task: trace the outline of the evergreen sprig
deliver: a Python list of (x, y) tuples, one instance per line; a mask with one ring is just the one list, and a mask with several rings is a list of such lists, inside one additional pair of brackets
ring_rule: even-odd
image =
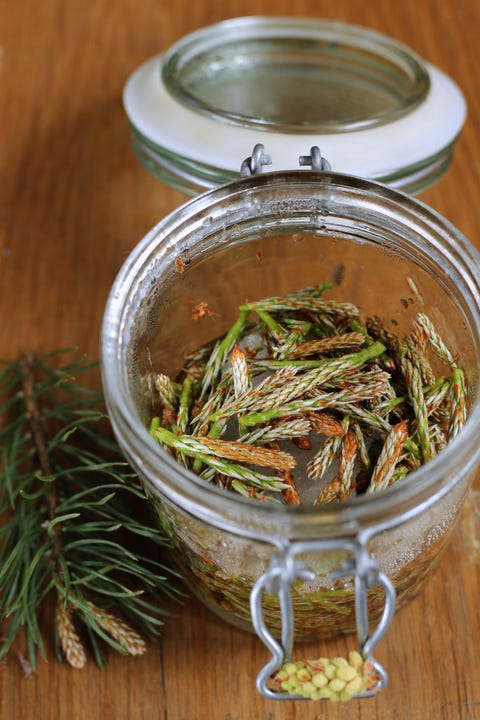
[(101, 640), (123, 653), (139, 654), (145, 651), (144, 637), (156, 637), (168, 612), (163, 605), (167, 598), (180, 599), (175, 573), (160, 560), (160, 548), (169, 545), (166, 537), (152, 522), (144, 492), (112, 437), (101, 393), (77, 384), (76, 376), (92, 367), (83, 358), (58, 368), (63, 350), (40, 359), (27, 356), (13, 362), (0, 361), (0, 414), (3, 419), (0, 435), (1, 470), (0, 489), (0, 614), (7, 624), (0, 646), (0, 659), (5, 657), (20, 630), (24, 628), (30, 663), (36, 670), (38, 653), (47, 657), (39, 621), (40, 610), (47, 604), (56, 614), (56, 646), (59, 659), (65, 658), (73, 667), (82, 667), (86, 661), (88, 644), (99, 666), (106, 664)]

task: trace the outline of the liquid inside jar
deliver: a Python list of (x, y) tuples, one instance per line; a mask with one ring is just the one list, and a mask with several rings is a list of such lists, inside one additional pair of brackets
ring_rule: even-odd
[[(250, 613), (250, 595), (253, 585), (269, 569), (273, 546), (259, 540), (246, 539), (203, 523), (176, 506), (152, 498), (160, 523), (172, 542), (171, 559), (191, 590), (207, 607), (224, 620), (245, 631), (253, 632)], [(369, 543), (368, 550), (388, 575), (396, 588), (398, 611), (420, 592), (436, 569), (448, 544), (467, 489), (460, 483), (451, 495), (443, 498), (437, 507), (395, 529), (386, 531), (377, 536)], [(344, 552), (307, 554), (302, 558), (316, 577), (314, 581), (296, 581), (292, 588), (295, 640), (325, 639), (356, 632), (354, 577), (344, 577), (340, 580), (332, 580), (331, 573), (339, 568), (347, 557)], [(270, 633), (281, 638), (282, 625), (278, 595), (264, 595), (262, 605), (263, 616)], [(384, 606), (384, 597), (381, 588), (373, 588), (368, 591), (368, 611), (372, 627), (380, 620)]]

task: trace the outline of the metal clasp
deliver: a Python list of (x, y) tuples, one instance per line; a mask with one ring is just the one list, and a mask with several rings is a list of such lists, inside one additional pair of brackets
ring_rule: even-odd
[(311, 147), (310, 155), (302, 156), (299, 157), (299, 166), (310, 166), (313, 170), (324, 171), (331, 171), (331, 166), (327, 159), (322, 156), (320, 150), (317, 145)]
[[(256, 175), (262, 172), (264, 166), (272, 164), (271, 156), (265, 153), (264, 145), (259, 143), (254, 146), (252, 154), (243, 161), (240, 168), (240, 173), (241, 177), (246, 177), (252, 175)], [(316, 171), (331, 171), (331, 166), (327, 159), (322, 156), (318, 146), (311, 146), (310, 155), (299, 156), (299, 165), (303, 167), (307, 166)]]
[[(372, 664), (379, 679), (375, 687), (355, 697), (370, 697), (386, 687), (388, 680), (387, 672), (372, 656), (373, 650), (386, 632), (393, 618), (396, 600), (395, 588), (387, 575), (380, 570), (378, 563), (369, 553), (364, 543), (357, 535), (356, 539), (342, 539), (303, 541), (286, 544), (283, 550), (272, 558), (269, 570), (257, 580), (251, 591), (250, 603), (252, 622), (257, 633), (272, 654), (272, 658), (258, 673), (256, 684), (258, 691), (265, 697), (271, 699), (305, 699), (305, 697), (274, 691), (267, 685), (270, 677), (291, 659), (294, 634), (294, 617), (291, 593), (292, 585), (296, 579), (309, 580), (315, 579), (315, 575), (298, 556), (309, 553), (347, 550), (350, 556), (339, 569), (328, 574), (333, 579), (348, 576), (354, 576), (355, 592), (355, 610), (357, 635), (361, 656)], [(270, 595), (278, 594), (281, 616), (281, 642), (277, 641), (266, 627), (262, 610), (262, 599), (264, 591)], [(367, 589), (378, 585), (382, 587), (385, 597), (384, 609), (379, 622), (371, 635), (369, 629)]]
[(241, 165), (240, 172), (241, 177), (245, 177), (261, 173), (264, 165), (270, 165), (272, 162), (271, 157), (265, 153), (263, 144), (259, 143), (254, 146), (252, 155), (244, 160)]

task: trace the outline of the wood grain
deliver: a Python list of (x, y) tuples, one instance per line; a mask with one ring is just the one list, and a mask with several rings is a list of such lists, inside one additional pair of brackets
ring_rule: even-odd
[[(297, 0), (296, 4), (282, 0), (130, 0), (77, 2), (20, 0), (2, 3), (0, 105), (1, 131), (0, 356), (10, 360), (27, 349), (43, 354), (55, 348), (78, 345), (92, 359), (97, 357), (99, 330), (106, 296), (118, 269), (133, 246), (156, 221), (185, 200), (180, 194), (162, 185), (141, 168), (130, 149), (129, 132), (121, 102), (122, 86), (134, 67), (198, 27), (236, 15), (269, 14), (331, 18), (367, 25), (399, 39), (452, 76), (463, 87), (470, 113), (447, 176), (421, 197), (460, 228), (480, 249), (480, 155), (478, 79), (480, 12), (477, 0)], [(267, 659), (261, 642), (220, 622), (194, 599), (189, 599), (166, 626), (162, 641), (140, 659), (125, 659), (111, 653), (109, 667), (101, 672), (92, 663), (81, 672), (56, 663), (51, 646), (48, 663), (41, 662), (37, 677), (25, 678), (15, 651), (24, 649), (21, 640), (0, 670), (0, 717), (4, 720), (249, 720), (405, 720), (473, 720), (480, 717), (479, 508), (479, 490), (472, 497), (440, 568), (425, 591), (398, 615), (377, 656), (391, 671), (391, 687), (376, 699), (341, 706), (305, 703), (277, 703), (260, 699), (253, 686), (256, 673)], [(344, 652), (349, 641), (340, 640), (329, 645), (327, 652)], [(321, 646), (310, 646), (311, 654), (321, 654)], [(91, 383), (101, 383), (96, 373)]]

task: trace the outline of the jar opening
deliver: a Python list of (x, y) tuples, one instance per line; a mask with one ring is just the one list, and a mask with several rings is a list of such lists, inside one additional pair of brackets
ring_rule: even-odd
[(429, 76), (423, 64), (410, 50), (390, 39), (363, 28), (336, 23), (287, 18), (242, 18), (206, 28), (179, 41), (164, 58), (162, 76), (167, 90), (180, 102), (198, 112), (228, 123), (280, 132), (340, 132), (373, 127), (400, 117), (424, 100), (429, 88)]
[[(378, 524), (379, 510), (385, 521), (397, 522), (405, 513), (416, 513), (463, 477), (478, 461), (478, 370), (480, 357), (478, 255), (455, 229), (425, 206), (380, 185), (336, 174), (301, 171), (252, 176), (200, 196), (160, 223), (134, 251), (118, 277), (107, 308), (103, 331), (102, 363), (107, 401), (114, 426), (129, 457), (136, 459), (153, 492), (164, 494), (219, 523), (232, 519), (272, 516), (272, 523), (285, 533), (298, 516), (329, 527)], [(405, 296), (404, 275), (412, 275), (433, 320), (439, 322), (442, 334), (461, 359), (468, 371), (472, 411), (460, 438), (429, 463), (377, 498), (365, 500), (360, 497), (321, 512), (308, 508), (302, 513), (284, 512), (216, 489), (187, 471), (154, 444), (144, 422), (148, 417), (142, 380), (152, 369), (173, 375), (180, 356), (218, 335), (217, 323), (228, 327), (238, 305), (261, 291), (263, 296), (290, 291), (290, 283), (309, 282), (308, 273), (325, 278), (329, 268), (338, 280), (337, 300), (358, 301), (367, 312), (380, 311), (400, 329), (415, 314), (417, 305)], [(205, 301), (215, 314), (201, 323), (191, 317), (197, 301)], [(288, 238), (272, 236), (274, 232), (288, 233)], [(255, 235), (262, 248), (250, 243)]]

